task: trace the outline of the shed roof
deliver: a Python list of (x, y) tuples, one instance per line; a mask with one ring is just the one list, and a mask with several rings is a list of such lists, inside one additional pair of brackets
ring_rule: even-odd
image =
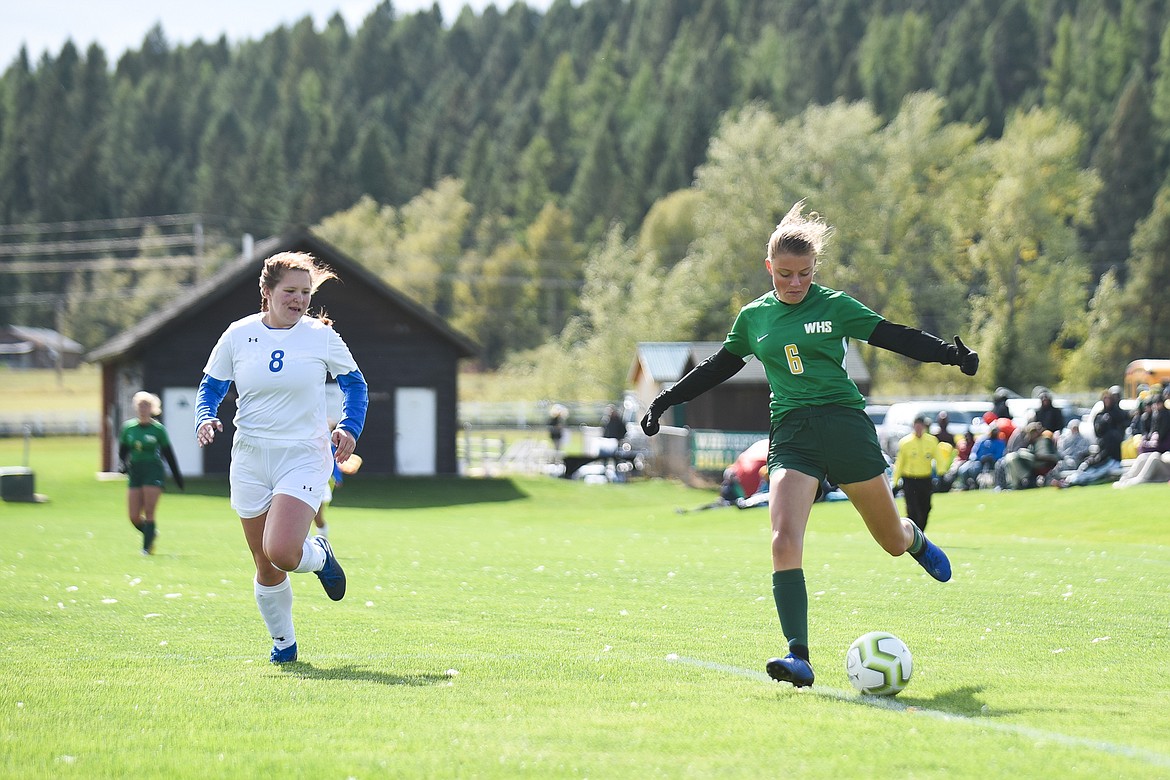
[(637, 346), (634, 366), (631, 373), (636, 370), (639, 363), (654, 382), (660, 383), (676, 381), (683, 375), (690, 352), (690, 342), (639, 342)]
[(240, 282), (258, 276), (256, 263), (280, 251), (307, 251), (330, 266), (344, 278), (357, 277), (377, 291), (395, 305), (412, 313), (428, 327), (452, 344), (461, 357), (471, 357), (478, 353), (479, 348), (471, 339), (453, 328), (433, 312), (403, 293), (388, 285), (362, 265), (308, 230), (298, 230), (284, 235), (271, 237), (256, 243), (250, 253), (240, 255), (186, 293), (180, 300), (144, 318), (140, 322), (115, 336), (86, 355), (85, 359), (90, 362), (105, 362), (133, 352), (154, 340), (172, 322), (225, 296)]
[(81, 354), (85, 349), (80, 343), (52, 329), (40, 327), (12, 325), (0, 327), (0, 341), (6, 345), (8, 353), (17, 354), (24, 354), (32, 351), (37, 348), (52, 349), (65, 353)]

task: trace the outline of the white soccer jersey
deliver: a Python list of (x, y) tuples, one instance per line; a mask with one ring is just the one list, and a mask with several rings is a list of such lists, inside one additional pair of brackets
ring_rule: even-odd
[(239, 396), (237, 413), (234, 422), (239, 433), (252, 439), (290, 441), (305, 441), (328, 437), (325, 383), (327, 373), (337, 376), (352, 372), (358, 367), (345, 343), (332, 327), (313, 317), (303, 317), (290, 329), (272, 329), (261, 323), (262, 313), (256, 313), (232, 323), (218, 341), (203, 371), (214, 379), (234, 381)]

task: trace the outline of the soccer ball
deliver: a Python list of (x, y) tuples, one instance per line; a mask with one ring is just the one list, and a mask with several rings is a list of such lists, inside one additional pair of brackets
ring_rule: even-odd
[(873, 631), (862, 636), (852, 643), (846, 655), (845, 664), (848, 677), (852, 685), (863, 694), (878, 695), (895, 695), (904, 689), (910, 680), (912, 669), (911, 653), (903, 641), (889, 632)]

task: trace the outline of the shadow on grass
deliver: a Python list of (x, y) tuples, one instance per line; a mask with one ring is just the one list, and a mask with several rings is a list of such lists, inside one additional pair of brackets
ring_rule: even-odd
[(338, 680), (370, 682), (390, 686), (423, 686), (440, 684), (450, 680), (445, 674), (426, 673), (403, 675), (396, 675), (351, 665), (328, 668), (318, 668), (307, 662), (296, 662), (279, 666), (280, 671), (291, 676), (312, 680)]
[(928, 703), (935, 709), (941, 709), (964, 714), (979, 714), (984, 703), (979, 697), (983, 690), (982, 686), (966, 686), (937, 694), (929, 699), (920, 700), (924, 703)]
[(984, 709), (984, 703), (978, 696), (984, 688), (978, 686), (967, 686), (938, 694), (929, 698), (907, 696), (904, 692), (896, 697), (888, 696), (862, 696), (846, 698), (847, 694), (835, 697), (878, 708), (898, 711), (919, 712), (932, 715), (962, 718), (993, 717), (1018, 714), (1024, 710), (997, 709), (993, 712)]
[[(392, 509), (396, 508), (413, 509), (525, 500), (529, 496), (509, 478), (408, 477), (364, 477), (360, 474), (348, 479), (343, 486), (335, 491), (332, 506), (337, 507)], [(229, 485), (225, 476), (187, 479), (185, 494), (229, 498)], [(174, 488), (170, 489), (177, 495), (183, 495)]]
[(901, 694), (898, 698), (902, 704), (912, 707), (928, 708), (957, 716), (970, 717), (986, 716), (993, 714), (997, 716), (1015, 714), (1015, 711), (1001, 710), (991, 713), (983, 709), (984, 703), (977, 695), (982, 693), (983, 688), (979, 686), (967, 686), (937, 694), (929, 698), (907, 697)]

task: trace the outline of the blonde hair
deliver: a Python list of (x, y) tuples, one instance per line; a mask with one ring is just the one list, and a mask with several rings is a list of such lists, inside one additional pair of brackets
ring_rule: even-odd
[[(271, 293), (280, 283), (283, 278), (289, 271), (300, 270), (309, 274), (311, 294), (315, 294), (324, 282), (337, 278), (336, 273), (326, 265), (319, 263), (312, 254), (305, 252), (280, 252), (266, 259), (259, 278), (259, 285), (261, 289), (261, 312), (268, 311), (268, 300), (262, 292), (266, 289)], [(323, 311), (318, 317), (327, 324), (331, 324)]]
[(136, 413), (139, 404), (145, 401), (150, 403), (151, 416), (158, 417), (161, 413), (161, 401), (157, 395), (144, 391), (136, 392), (131, 400)]
[(825, 222), (817, 212), (811, 212), (806, 216), (802, 213), (805, 203), (803, 199), (794, 204), (770, 236), (767, 247), (767, 258), (770, 262), (781, 255), (812, 256), (819, 256), (833, 229)]

